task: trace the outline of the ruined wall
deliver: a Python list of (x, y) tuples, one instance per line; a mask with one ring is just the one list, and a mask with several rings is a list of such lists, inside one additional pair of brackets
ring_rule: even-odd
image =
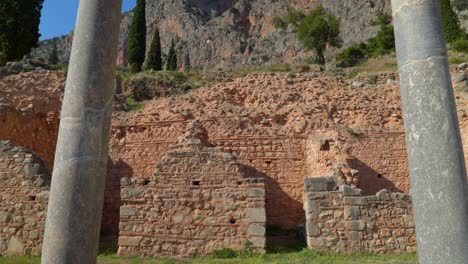
[(28, 254), (39, 255), (41, 249), (46, 213), (50, 182), (50, 175), (43, 161), (34, 153), (24, 148), (16, 146), (8, 141), (0, 141), (0, 255), (26, 255)]
[(44, 161), (49, 171), (52, 171), (55, 152), (56, 141), (58, 133), (58, 128), (59, 124), (57, 112), (51, 112), (47, 114), (36, 114), (8, 111), (0, 112), (0, 140), (10, 140), (16, 144), (32, 150), (40, 156)]
[[(239, 163), (250, 170), (246, 173), (255, 177), (265, 178), (267, 217), (268, 225), (277, 225), (287, 229), (291, 229), (303, 224), (304, 220), (303, 205), (303, 180), (308, 177), (323, 176), (330, 175), (335, 160), (330, 151), (337, 144), (346, 145), (355, 159), (350, 165), (359, 171), (359, 187), (367, 194), (375, 194), (378, 190), (385, 188), (394, 191), (408, 192), (409, 188), (408, 170), (403, 132), (365, 132), (356, 137), (351, 137), (347, 131), (328, 131), (305, 135), (282, 135), (256, 134), (254, 130), (251, 134), (230, 135), (219, 132), (219, 121), (213, 120), (203, 120), (202, 122), (209, 132), (211, 142), (237, 157)], [(130, 124), (126, 126), (114, 126), (111, 140), (110, 155), (113, 161), (119, 167), (113, 171), (115, 179), (126, 177), (147, 178), (154, 174), (154, 164), (158, 163), (164, 154), (171, 149), (171, 145), (183, 132), (188, 121), (173, 121), (171, 122), (153, 122)], [(334, 139), (329, 148), (321, 150), (319, 142), (320, 138)]]
[(355, 132), (354, 136), (345, 130), (339, 130), (335, 131), (330, 131), (318, 132), (309, 136), (306, 152), (307, 158), (307, 177), (320, 177), (331, 175), (335, 164), (342, 162), (346, 158), (350, 167), (358, 171), (358, 182), (357, 187), (363, 190), (364, 194), (369, 195), (374, 194), (382, 189), (386, 189), (396, 192), (409, 192), (409, 176), (404, 131), (366, 132)]
[(323, 184), (324, 178), (307, 179), (304, 197), (304, 207), (306, 215), (307, 244), (311, 249), (322, 250), (329, 250), (342, 253), (366, 252), (379, 254), (388, 253), (416, 253), (416, 240), (411, 197), (401, 193), (392, 193), (387, 190), (381, 190), (376, 195), (368, 196), (361, 196), (361, 191), (347, 186), (342, 186), (338, 192), (335, 184)]
[(192, 254), (207, 254), (215, 250), (226, 248), (241, 249), (247, 246), (263, 251), (266, 245), (265, 230), (266, 221), (264, 180), (260, 178), (246, 177), (243, 169), (231, 154), (224, 152), (221, 147), (210, 147), (206, 137), (198, 138), (189, 137), (178, 141), (175, 149), (166, 153), (157, 166), (157, 172), (153, 177), (145, 179), (123, 179), (121, 195), (123, 204), (120, 210), (119, 254), (124, 256), (133, 255), (156, 256), (188, 256)]

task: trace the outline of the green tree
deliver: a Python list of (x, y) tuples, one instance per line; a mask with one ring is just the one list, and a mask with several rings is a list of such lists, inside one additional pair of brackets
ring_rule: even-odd
[(43, 0), (24, 0), (20, 1), (16, 0), (0, 0), (0, 66), (4, 65), (7, 61), (18, 60), (22, 59), (22, 57), (30, 52), (31, 48), (36, 47), (40, 36), (39, 27), (41, 12), (43, 4)]
[(391, 16), (384, 13), (380, 13), (376, 22), (375, 23), (376, 25), (380, 25), (380, 29), (376, 36), (368, 40), (367, 47), (367, 51), (369, 55), (373, 56), (377, 55), (381, 55), (390, 53), (395, 50), (395, 46), (394, 29), (391, 23)]
[(52, 65), (57, 65), (59, 63), (59, 59), (57, 45), (56, 41), (54, 41), (52, 49), (49, 54), (48, 61), (49, 64)]
[(178, 62), (177, 61), (177, 56), (175, 48), (175, 44), (174, 40), (172, 40), (167, 59), (166, 68), (166, 70), (171, 71), (176, 71)]
[(162, 70), (162, 65), (160, 36), (159, 29), (156, 29), (152, 41), (149, 53), (148, 54), (146, 64), (146, 69), (151, 70), (159, 71)]
[(442, 26), (445, 38), (448, 43), (452, 43), (454, 41), (463, 37), (464, 33), (460, 26), (458, 18), (455, 12), (453, 11), (450, 0), (440, 0), (440, 5), (442, 21)]
[(130, 65), (131, 71), (135, 73), (141, 71), (142, 66), (144, 62), (146, 53), (146, 31), (145, 4), (145, 0), (137, 0), (136, 6), (133, 12), (133, 18), (131, 23), (130, 30), (128, 38), (128, 61)]
[(298, 27), (298, 38), (306, 49), (311, 50), (316, 50), (319, 64), (325, 64), (324, 52), (326, 49), (327, 45), (335, 46), (339, 46), (339, 28), (340, 24), (337, 18), (332, 14), (326, 11), (322, 5), (319, 5), (306, 16), (304, 18)]

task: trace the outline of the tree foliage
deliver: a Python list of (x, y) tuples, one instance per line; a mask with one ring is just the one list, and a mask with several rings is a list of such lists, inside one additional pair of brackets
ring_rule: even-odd
[(380, 13), (377, 18), (378, 19), (371, 24), (375, 25), (379, 25), (380, 29), (376, 36), (367, 40), (367, 43), (362, 43), (354, 45), (346, 49), (341, 52), (336, 56), (337, 64), (343, 67), (351, 67), (364, 60), (369, 57), (387, 54), (393, 52), (395, 48), (394, 30), (391, 24), (391, 18), (388, 14)]
[(172, 40), (168, 55), (167, 57), (166, 70), (171, 71), (176, 71), (178, 66), (176, 50), (175, 49), (175, 44), (174, 40)]
[(453, 11), (450, 0), (439, 0), (442, 20), (442, 26), (445, 38), (448, 43), (451, 43), (458, 39), (464, 38), (465, 32), (461, 28), (458, 18), (455, 12)]
[(51, 65), (57, 65), (59, 62), (58, 50), (56, 41), (54, 41), (52, 48), (52, 50), (50, 51), (48, 59), (48, 63)]
[(0, 0), (0, 66), (11, 60), (20, 60), (25, 55), (29, 53), (31, 49), (36, 46), (40, 36), (39, 27), (43, 0)]
[(146, 53), (146, 35), (145, 0), (137, 0), (136, 6), (133, 13), (133, 17), (130, 28), (128, 39), (128, 61), (130, 65), (132, 72), (137, 72), (141, 71), (142, 66), (144, 62)]
[(158, 71), (162, 70), (162, 56), (161, 49), (160, 36), (159, 29), (156, 29), (155, 33), (154, 34), (149, 52), (147, 56), (146, 63), (146, 69), (149, 70), (153, 70)]
[(339, 28), (340, 24), (337, 18), (332, 14), (326, 11), (322, 5), (319, 5), (306, 16), (304, 18), (298, 27), (298, 38), (306, 49), (311, 50), (315, 50), (317, 53), (318, 61), (321, 65), (325, 63), (324, 52), (326, 49), (327, 45), (335, 46), (339, 46)]

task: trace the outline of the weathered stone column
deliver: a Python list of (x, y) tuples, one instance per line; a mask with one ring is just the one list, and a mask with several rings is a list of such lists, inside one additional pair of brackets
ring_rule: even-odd
[(47, 215), (42, 260), (44, 264), (55, 264), (96, 263), (104, 190), (110, 125), (114, 88), (118, 38), (121, 13), (121, 0), (81, 0), (80, 2), (72, 49), (70, 64), (63, 104)]
[(413, 197), (417, 240), (420, 263), (442, 263), (461, 264), (468, 262), (468, 211), (466, 190), (467, 186), (466, 171), (454, 96), (449, 70), (445, 43), (441, 26), (441, 19), (438, 0), (392, 0), (392, 4), (401, 87), (401, 91), (411, 183), (411, 193)]

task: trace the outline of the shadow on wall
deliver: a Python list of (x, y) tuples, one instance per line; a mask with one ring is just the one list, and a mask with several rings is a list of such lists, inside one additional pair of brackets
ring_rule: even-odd
[(249, 165), (241, 164), (241, 170), (249, 177), (257, 178), (262, 177), (265, 181), (265, 187), (267, 227), (267, 248), (275, 247), (280, 243), (296, 242), (299, 240), (305, 239), (304, 232), (305, 214), (302, 203), (294, 199), (287, 193), (283, 189), (277, 181), (269, 177), (264, 173)]
[(403, 192), (395, 186), (393, 182), (385, 178), (385, 175), (378, 172), (360, 160), (359, 159), (355, 159), (350, 162), (351, 168), (359, 171), (359, 182), (357, 187), (363, 191), (363, 195), (372, 195), (376, 194), (379, 190), (385, 189), (389, 190), (393, 192)]
[(105, 192), (103, 211), (101, 226), (101, 247), (107, 250), (117, 250), (117, 246), (119, 230), (120, 214), (121, 199), (120, 184), (121, 176), (124, 175), (129, 178), (133, 178), (133, 169), (126, 163), (120, 159), (114, 161), (108, 156)]

